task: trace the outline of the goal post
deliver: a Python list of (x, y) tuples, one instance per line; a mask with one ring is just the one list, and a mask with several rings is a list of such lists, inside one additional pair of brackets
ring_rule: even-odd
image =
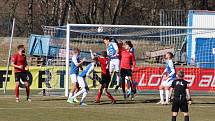
[[(92, 49), (96, 51), (100, 51), (98, 46), (102, 46), (102, 50), (106, 50), (105, 49), (104, 45), (101, 45), (102, 41), (102, 37), (109, 36), (119, 41), (125, 41), (129, 40), (134, 44), (135, 52), (136, 57), (138, 62), (137, 67), (145, 67), (150, 68), (153, 74), (146, 76), (151, 76), (155, 74), (161, 73), (162, 69), (157, 70), (151, 67), (163, 67), (163, 60), (162, 55), (168, 51), (173, 52), (175, 55), (178, 50), (180, 50), (179, 55), (181, 59), (183, 53), (182, 46), (187, 47), (187, 45), (183, 45), (184, 43), (187, 44), (187, 38), (194, 35), (199, 35), (199, 39), (203, 35), (205, 36), (210, 35), (211, 39), (215, 37), (215, 27), (211, 26), (212, 27), (203, 27), (181, 26), (152, 26), (130, 25), (114, 25), (92, 24), (67, 24), (66, 26), (58, 27), (56, 28), (66, 31), (66, 71), (65, 96), (68, 96), (69, 92), (69, 66), (70, 52), (71, 46), (77, 47), (81, 47), (81, 50), (88, 51)], [(140, 75), (144, 72), (139, 71), (138, 77), (133, 78), (137, 78), (139, 86), (143, 86), (144, 86), (145, 82), (141, 85), (140, 80), (141, 82), (142, 75)], [(181, 68), (189, 68), (187, 69), (190, 73), (192, 71), (188, 69), (193, 65), (187, 65), (187, 62), (183, 62), (185, 65), (178, 67)], [(172, 42), (168, 44), (161, 42), (162, 38), (167, 38)], [(148, 80), (152, 77), (147, 77), (147, 79), (142, 81)], [(210, 67), (214, 72), (214, 67)], [(205, 57), (201, 60), (207, 60)], [(196, 64), (194, 68), (198, 68)], [(141, 90), (145, 87), (140, 87)], [(196, 30), (194, 31), (188, 31), (190, 30)], [(72, 44), (74, 43), (79, 45)], [(191, 50), (186, 50), (189, 51)]]

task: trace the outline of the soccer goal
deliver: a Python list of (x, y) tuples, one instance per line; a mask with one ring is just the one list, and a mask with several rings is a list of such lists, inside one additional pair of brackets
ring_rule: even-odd
[[(211, 74), (211, 78), (213, 78), (215, 73), (215, 54), (215, 44), (214, 40), (215, 34), (215, 27), (209, 27), (175, 26), (151, 26), (129, 25), (112, 25), (90, 24), (68, 24), (65, 26), (60, 26), (56, 27), (50, 26), (44, 26), (44, 35), (50, 35), (54, 38), (49, 42), (53, 49), (52, 50), (54, 54), (52, 60), (58, 63), (52, 68), (56, 68), (60, 65), (63, 66), (63, 70), (65, 71), (65, 75), (64, 82), (62, 82), (62, 86), (65, 90), (65, 96), (68, 96), (68, 91), (70, 88), (70, 82), (69, 71), (71, 56), (71, 51), (75, 46), (81, 50), (81, 58), (85, 57), (87, 60), (84, 65), (91, 62), (90, 53), (90, 49), (94, 52), (99, 53), (106, 50), (106, 47), (103, 42), (103, 37), (108, 36), (112, 38), (112, 41), (120, 43), (127, 41), (131, 41), (134, 46), (134, 50), (136, 61), (136, 66), (134, 70), (133, 69), (132, 79), (136, 84), (138, 92), (143, 92), (149, 90), (156, 91), (162, 80), (161, 75), (164, 69), (164, 56), (166, 52), (171, 52), (175, 55), (174, 60), (176, 66), (176, 70), (180, 69), (185, 71), (186, 76), (184, 77), (190, 82), (191, 89), (196, 90), (202, 90), (206, 91), (213, 90), (213, 86), (215, 86), (215, 82), (212, 83), (213, 79), (209, 80), (210, 82), (201, 81), (205, 78), (205, 70)], [(87, 80), (91, 88), (95, 88), (99, 83), (92, 80)], [(113, 80), (109, 88), (114, 88)], [(100, 72), (99, 64), (95, 71)], [(209, 83), (208, 88), (204, 87)], [(190, 55), (190, 53), (194, 53), (194, 55)], [(207, 52), (207, 56), (203, 54)], [(190, 52), (194, 50), (195, 48), (195, 52)]]

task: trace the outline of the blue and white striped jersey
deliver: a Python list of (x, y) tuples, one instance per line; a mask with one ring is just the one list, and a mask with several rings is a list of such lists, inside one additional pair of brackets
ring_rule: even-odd
[(80, 60), (79, 56), (74, 55), (73, 57), (72, 55), (72, 60), (70, 70), (70, 75), (73, 74), (78, 74), (79, 72), (79, 67), (77, 66), (80, 61)]
[(107, 48), (107, 53), (110, 58), (110, 59), (119, 58), (116, 56), (118, 49), (118, 47), (116, 43), (112, 42), (110, 42)]
[(176, 78), (176, 74), (175, 67), (172, 60), (166, 60), (166, 69), (165, 70), (168, 74), (171, 79), (171, 80), (175, 80)]
[(81, 77), (85, 77), (91, 74), (91, 71), (92, 73), (94, 69), (95, 63), (90, 63), (80, 74), (79, 76)]

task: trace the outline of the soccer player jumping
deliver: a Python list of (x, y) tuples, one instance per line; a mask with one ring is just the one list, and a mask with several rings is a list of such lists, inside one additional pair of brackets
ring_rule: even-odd
[(27, 72), (29, 69), (27, 65), (27, 62), (25, 54), (25, 49), (24, 45), (18, 45), (18, 49), (17, 53), (15, 53), (12, 57), (12, 64), (10, 64), (14, 67), (15, 75), (15, 80), (16, 84), (15, 89), (16, 98), (16, 102), (19, 102), (20, 101), (19, 96), (19, 89), (20, 79), (24, 82), (26, 89), (27, 101), (29, 101), (30, 103), (31, 100), (29, 96), (30, 96), (30, 87), (29, 83), (27, 79), (28, 78), (27, 73)]
[[(184, 121), (189, 121), (188, 108), (188, 102), (191, 106), (191, 99), (190, 92), (188, 88), (188, 82), (183, 79), (184, 75), (184, 72), (183, 71), (179, 71), (178, 74), (178, 79), (174, 81), (173, 82), (170, 89), (170, 96), (169, 96), (173, 101), (172, 106), (172, 121), (176, 121), (176, 118), (178, 114), (179, 108), (184, 114)], [(172, 98), (172, 94), (174, 91), (173, 99)]]
[[(166, 67), (163, 73), (162, 74), (162, 80), (164, 76), (167, 72), (167, 76), (164, 80), (159, 87), (160, 97), (160, 101), (156, 104), (169, 104), (169, 98), (168, 100), (169, 92), (169, 88), (174, 80), (176, 79), (176, 74), (175, 67), (173, 63), (173, 54), (171, 52), (167, 52), (167, 54), (165, 56), (166, 61), (165, 64), (166, 62)], [(165, 93), (166, 99), (164, 103), (164, 91), (165, 89)]]
[(121, 86), (120, 85), (120, 65), (119, 54), (119, 50), (117, 44), (118, 43), (112, 42), (111, 43), (111, 38), (109, 37), (104, 37), (103, 40), (107, 48), (107, 54), (110, 60), (109, 65), (109, 69), (111, 76), (112, 74), (115, 70), (116, 75), (117, 87)]

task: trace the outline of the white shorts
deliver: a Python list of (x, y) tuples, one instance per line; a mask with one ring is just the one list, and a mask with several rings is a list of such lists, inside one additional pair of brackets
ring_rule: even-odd
[(120, 63), (119, 59), (111, 59), (109, 65), (109, 69), (110, 73), (115, 72), (113, 71), (118, 72), (120, 71)]
[(83, 77), (78, 76), (78, 78), (77, 76), (79, 86), (82, 88), (88, 87), (88, 85), (86, 81)]
[(78, 82), (77, 77), (79, 76), (75, 74), (71, 74), (70, 76), (72, 84), (73, 83), (74, 83)]
[(162, 86), (166, 87), (170, 87), (171, 86), (173, 81), (175, 81), (171, 78), (167, 78), (169, 79), (163, 81), (161, 84)]

